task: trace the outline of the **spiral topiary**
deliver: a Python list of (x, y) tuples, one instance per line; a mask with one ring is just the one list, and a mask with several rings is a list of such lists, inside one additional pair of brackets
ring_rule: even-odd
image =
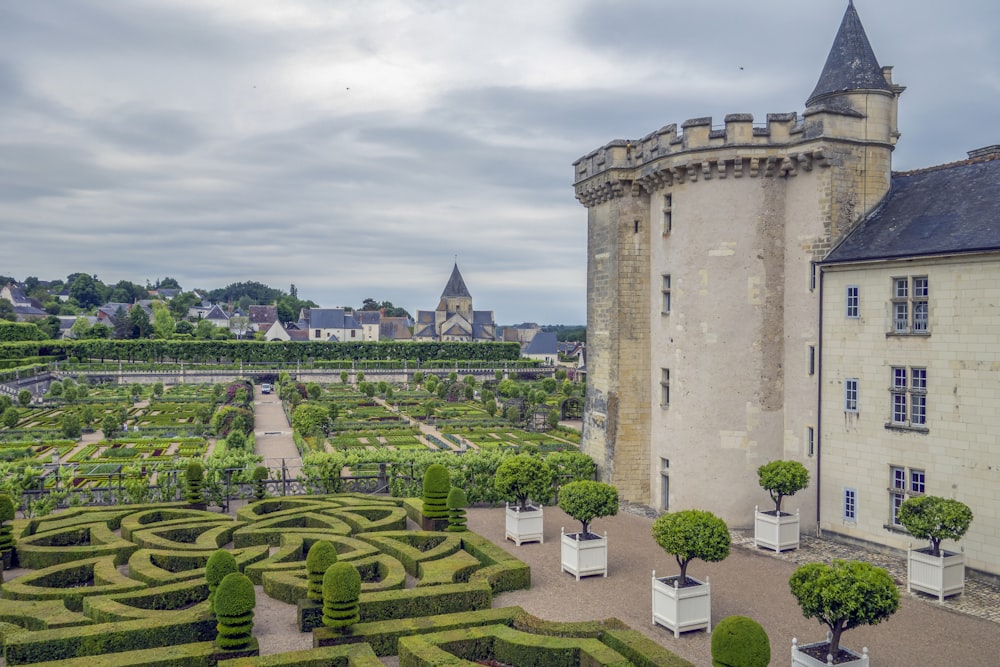
[(450, 476), (447, 468), (440, 464), (432, 464), (426, 469), (423, 479), (423, 515), (430, 519), (443, 519), (448, 517), (447, 499), (451, 487), (450, 482)]
[(214, 612), (214, 601), (217, 589), (223, 579), (228, 575), (238, 571), (238, 567), (235, 559), (231, 552), (224, 549), (218, 549), (209, 558), (206, 565), (206, 580), (208, 585), (210, 609)]
[(12, 533), (13, 528), (8, 522), (15, 518), (15, 507), (12, 500), (8, 494), (0, 494), (0, 552), (3, 556), (5, 566), (10, 566), (10, 554), (12, 553), (14, 545), (14, 539)]
[(327, 540), (321, 540), (314, 543), (307, 553), (306, 565), (308, 584), (307, 599), (319, 602), (323, 602), (323, 582), (325, 573), (330, 566), (337, 562), (337, 552), (333, 543)]
[(238, 650), (248, 648), (252, 642), (253, 618), (256, 599), (254, 586), (250, 579), (241, 573), (235, 572), (225, 575), (218, 587), (215, 602), (215, 610), (217, 621), (217, 633), (216, 644), (221, 650)]
[(465, 492), (460, 488), (456, 487), (452, 487), (447, 498), (447, 506), (449, 511), (447, 532), (464, 532), (467, 530), (466, 525), (466, 515), (465, 508), (467, 504), (467, 498)]
[(769, 639), (763, 627), (757, 622), (747, 616), (729, 616), (720, 621), (712, 632), (711, 645), (712, 667), (767, 667), (770, 663), (771, 655)]
[(187, 465), (185, 480), (186, 480), (185, 498), (187, 502), (193, 505), (199, 505), (204, 504), (203, 491), (203, 482), (204, 474), (201, 462), (193, 461)]
[(361, 586), (361, 577), (356, 567), (352, 563), (340, 561), (333, 564), (327, 569), (323, 579), (323, 610), (322, 623), (326, 626), (342, 632), (346, 631), (350, 626), (359, 621), (359, 601)]
[(263, 500), (266, 496), (266, 482), (269, 476), (269, 470), (264, 466), (258, 466), (251, 472), (251, 477), (254, 487), (254, 495), (257, 500)]

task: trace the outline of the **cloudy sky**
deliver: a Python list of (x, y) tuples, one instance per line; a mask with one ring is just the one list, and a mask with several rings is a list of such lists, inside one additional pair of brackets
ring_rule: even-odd
[[(456, 258), (478, 309), (493, 309), (499, 324), (585, 322), (586, 210), (573, 199), (571, 162), (613, 139), (638, 138), (664, 125), (695, 117), (736, 113), (800, 112), (819, 75), (847, 2), (843, 0), (502, 0), (14, 0), (0, 4), (0, 275), (54, 279), (82, 270), (108, 283), (176, 277), (185, 288), (213, 288), (254, 279), (329, 306), (359, 305), (367, 296), (411, 310), (434, 308)], [(1000, 7), (995, 0), (857, 0), (856, 5), (880, 63), (895, 66), (894, 80), (908, 87), (901, 100), (895, 169), (909, 169), (962, 159), (969, 149), (1000, 142)]]

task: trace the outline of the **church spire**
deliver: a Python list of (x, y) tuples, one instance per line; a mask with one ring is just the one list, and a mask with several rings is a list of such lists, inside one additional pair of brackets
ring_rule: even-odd
[(892, 92), (892, 88), (885, 78), (854, 6), (853, 0), (849, 0), (848, 6), (817, 85), (806, 103), (807, 108), (826, 99), (848, 91), (877, 90)]
[(454, 265), (452, 273), (442, 293), (441, 298), (453, 298), (457, 297), (472, 298), (465, 284), (456, 262)]

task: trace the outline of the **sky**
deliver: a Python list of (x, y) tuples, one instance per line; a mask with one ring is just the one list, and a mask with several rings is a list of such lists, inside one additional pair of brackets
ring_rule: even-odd
[[(703, 116), (750, 113), (762, 123), (767, 113), (802, 112), (822, 68), (847, 4), (847, 0), (542, 0), (30, 0), (0, 4), (0, 275), (57, 279), (79, 271), (94, 274), (106, 284), (176, 278), (185, 289), (210, 289), (241, 281), (256, 280), (328, 307), (387, 300), (412, 312), (435, 308), (456, 260), (477, 308), (494, 311), (497, 323), (581, 324), (586, 321), (586, 210), (573, 198), (573, 161), (614, 139), (637, 139), (665, 125)], [(855, 4), (880, 64), (894, 66), (893, 81), (907, 86), (899, 108), (900, 141), (894, 155), (894, 170), (906, 170), (965, 159), (966, 151), (1000, 142), (1000, 5), (994, 0), (857, 0)]]

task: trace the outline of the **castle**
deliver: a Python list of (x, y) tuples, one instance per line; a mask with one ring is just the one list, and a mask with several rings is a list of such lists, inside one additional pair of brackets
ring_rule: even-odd
[[(731, 114), (716, 128), (709, 117), (668, 125), (638, 140), (614, 140), (574, 162), (575, 197), (588, 209), (588, 380), (582, 446), (598, 463), (603, 478), (617, 485), (622, 499), (670, 511), (693, 508), (713, 510), (736, 529), (751, 526), (754, 506), (771, 502), (757, 482), (756, 468), (773, 459), (795, 459), (809, 468), (812, 484), (788, 503), (801, 513), (803, 528), (903, 549), (908, 537), (895, 520), (895, 510), (903, 497), (928, 493), (961, 499), (978, 514), (965, 541), (971, 566), (1000, 575), (998, 445), (988, 434), (991, 411), (969, 396), (1000, 397), (996, 308), (975, 314), (958, 296), (963, 288), (979, 287), (978, 304), (994, 303), (1000, 266), (1000, 205), (995, 203), (1000, 171), (1000, 151), (988, 149), (965, 162), (938, 168), (938, 179), (892, 174), (891, 155), (898, 139), (897, 104), (904, 89), (877, 60), (852, 1), (803, 113), (770, 114), (761, 126), (748, 114)], [(919, 214), (919, 206), (950, 189), (955, 191), (937, 207), (949, 222), (926, 228), (914, 223), (905, 239), (895, 231)], [(971, 444), (955, 423), (961, 419), (976, 424)], [(970, 198), (986, 202), (971, 211), (960, 203)], [(969, 183), (986, 189), (971, 198)]]
[(419, 341), (490, 342), (496, 340), (496, 328), (493, 311), (473, 310), (472, 297), (467, 288), (456, 262), (449, 279), (441, 295), (440, 301), (435, 311), (417, 310), (412, 340)]

